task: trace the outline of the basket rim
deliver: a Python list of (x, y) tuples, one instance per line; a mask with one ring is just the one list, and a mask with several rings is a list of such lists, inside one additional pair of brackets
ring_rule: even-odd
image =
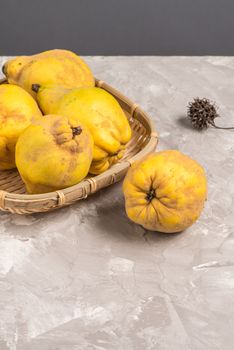
[[(112, 94), (116, 98), (122, 102), (128, 107), (131, 119), (133, 118), (137, 111), (142, 116), (150, 131), (150, 138), (146, 145), (142, 149), (129, 159), (124, 160), (114, 165), (110, 168), (101, 174), (83, 180), (77, 184), (57, 191), (53, 191), (45, 193), (39, 194), (19, 194), (1, 190), (0, 191), (0, 209), (7, 211), (11, 209), (7, 206), (5, 206), (5, 201), (11, 201), (15, 204), (19, 203), (41, 202), (51, 200), (55, 201), (55, 205), (59, 206), (59, 204), (63, 205), (63, 203), (60, 203), (61, 198), (79, 189), (90, 186), (89, 194), (95, 192), (96, 189), (92, 190), (92, 182), (96, 183), (99, 180), (103, 179), (103, 177), (111, 176), (118, 173), (119, 171), (123, 171), (129, 168), (134, 161), (141, 159), (145, 155), (150, 153), (154, 150), (157, 145), (158, 141), (158, 134), (151, 119), (147, 113), (143, 111), (141, 107), (125, 96), (119, 91), (114, 88), (102, 80), (95, 78), (95, 86), (103, 89)], [(0, 84), (7, 83), (7, 79), (3, 78), (5, 79), (0, 79)]]

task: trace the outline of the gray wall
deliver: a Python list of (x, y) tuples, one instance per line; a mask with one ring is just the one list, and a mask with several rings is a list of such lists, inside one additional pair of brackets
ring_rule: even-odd
[(82, 55), (211, 55), (234, 55), (234, 0), (88, 0), (6, 0), (1, 2), (0, 41), (0, 55), (30, 54), (51, 48), (63, 48), (72, 49)]

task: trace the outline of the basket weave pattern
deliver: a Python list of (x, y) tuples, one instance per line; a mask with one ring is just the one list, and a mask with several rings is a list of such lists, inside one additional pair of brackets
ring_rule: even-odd
[[(44, 194), (30, 195), (26, 193), (24, 184), (17, 170), (4, 171), (0, 171), (0, 210), (6, 211), (19, 214), (28, 214), (38, 212), (43, 212), (55, 209), (72, 203), (78, 200), (85, 198), (89, 195), (122, 179), (133, 162), (154, 151), (158, 142), (158, 135), (146, 113), (136, 104), (131, 101), (109, 85), (101, 80), (96, 79), (96, 86), (100, 87), (113, 95), (121, 105), (130, 123), (132, 131), (132, 137), (127, 145), (124, 156), (119, 162), (103, 173), (99, 175), (85, 179), (78, 184), (65, 189)], [(1, 83), (7, 83), (4, 79)]]

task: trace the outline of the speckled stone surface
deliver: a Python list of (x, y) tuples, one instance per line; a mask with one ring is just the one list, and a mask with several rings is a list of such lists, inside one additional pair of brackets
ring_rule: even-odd
[(139, 104), (152, 116), (160, 136), (159, 149), (178, 149), (199, 161), (206, 169), (209, 185), (209, 195), (204, 211), (199, 221), (185, 232), (180, 234), (162, 234), (145, 231), (128, 220), (125, 213), (121, 184), (114, 185), (70, 207), (49, 213), (29, 216), (20, 216), (0, 213), (0, 350), (154, 350), (232, 350), (234, 346), (234, 191), (234, 131), (210, 129), (202, 133), (192, 130), (184, 118), (188, 101), (197, 96), (211, 98), (219, 105), (222, 116), (216, 123), (234, 126), (234, 58), (208, 57), (193, 58), (173, 57), (87, 57), (96, 76), (108, 82)]

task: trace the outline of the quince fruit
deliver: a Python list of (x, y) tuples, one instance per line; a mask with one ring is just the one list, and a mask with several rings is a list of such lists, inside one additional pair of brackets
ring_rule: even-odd
[(149, 230), (169, 233), (172, 232), (179, 232), (185, 229), (194, 223), (201, 214), (207, 194), (207, 183), (205, 173), (202, 167), (194, 160), (176, 150), (167, 150), (146, 156), (145, 158), (133, 164), (126, 176), (123, 185), (123, 190), (125, 198), (125, 204), (127, 215), (131, 220)]
[(67, 117), (56, 115), (51, 115), (43, 117), (35, 123), (30, 125), (19, 137), (16, 147), (16, 161), (17, 167), (26, 187), (28, 193), (43, 193), (57, 190), (74, 185), (81, 181), (87, 175), (92, 160), (93, 142), (92, 136), (86, 128), (80, 123), (76, 117)]
[(105, 171), (113, 164), (123, 157), (126, 144), (131, 139), (131, 129), (127, 118), (116, 99), (110, 94), (101, 88), (93, 87), (73, 89), (67, 89), (57, 86), (50, 86), (44, 87), (34, 83), (32, 89), (37, 93), (36, 99), (42, 111), (47, 114), (53, 113), (69, 117), (78, 116), (80, 122), (87, 126), (93, 137), (94, 143), (93, 160), (90, 169), (90, 173), (95, 174), (99, 174)]
[(34, 94), (31, 88), (32, 84), (36, 82), (42, 84), (55, 84), (64, 86), (68, 88), (87, 86), (94, 86), (94, 78), (91, 71), (85, 62), (77, 55), (71, 51), (55, 49), (56, 50), (51, 50), (30, 56), (19, 56), (6, 62), (2, 69), (9, 83), (18, 85), (22, 87), (27, 91), (34, 96)]
[(32, 122), (34, 118), (40, 118), (42, 115), (34, 99), (24, 90), (20, 87), (14, 85), (6, 84), (2, 84), (0, 87), (0, 169), (3, 170), (15, 168), (15, 146), (18, 138), (25, 128), (29, 126)]

